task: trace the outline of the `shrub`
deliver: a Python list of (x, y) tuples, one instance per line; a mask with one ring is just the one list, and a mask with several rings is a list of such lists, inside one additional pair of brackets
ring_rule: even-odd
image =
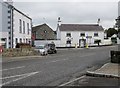
[(31, 45), (26, 43), (17, 43), (16, 46), (16, 48), (31, 48)]
[(98, 47), (100, 42), (101, 44), (101, 40), (98, 39), (93, 42), (96, 44), (98, 44)]

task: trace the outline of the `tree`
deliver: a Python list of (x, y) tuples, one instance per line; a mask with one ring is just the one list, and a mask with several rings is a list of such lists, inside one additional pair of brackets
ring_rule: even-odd
[(107, 31), (107, 37), (110, 37), (115, 34), (118, 34), (118, 31), (113, 28), (109, 28)]

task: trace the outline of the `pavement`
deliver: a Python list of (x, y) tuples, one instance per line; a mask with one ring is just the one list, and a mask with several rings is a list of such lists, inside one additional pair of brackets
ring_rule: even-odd
[(105, 77), (109, 77), (116, 78), (120, 78), (120, 73), (119, 72), (120, 68), (120, 64), (114, 63), (106, 63), (106, 64), (101, 67), (101, 68), (94, 71), (87, 71), (87, 75), (92, 76), (96, 76), (94, 77), (98, 76), (96, 77), (102, 77), (100, 76)]

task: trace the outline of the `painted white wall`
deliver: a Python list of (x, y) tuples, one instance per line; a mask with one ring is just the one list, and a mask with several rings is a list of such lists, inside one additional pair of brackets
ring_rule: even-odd
[(61, 40), (35, 40), (34, 43), (35, 46), (37, 46), (48, 43), (54, 42), (56, 46), (57, 47), (61, 47)]
[(120, 16), (120, 0), (118, 3), (118, 16)]
[(104, 45), (108, 45), (112, 44), (111, 38), (107, 38), (109, 39), (104, 39)]
[(8, 32), (0, 32), (0, 36), (3, 36), (0, 38), (5, 38), (7, 40), (3, 43), (6, 43), (6, 48), (9, 48), (9, 44), (8, 40), (9, 42), (8, 37)]
[(0, 3), (2, 7), (2, 17), (0, 17), (1, 19), (0, 20), (2, 20), (2, 32), (8, 32), (8, 5), (4, 3)]
[(59, 26), (57, 29), (57, 39), (61, 39), (61, 33), (59, 29)]
[(0, 14), (1, 12), (0, 17), (0, 40), (2, 38), (6, 38), (6, 48), (9, 48), (9, 43), (8, 36), (9, 38), (8, 31), (9, 31), (8, 28), (8, 5), (3, 2), (1, 2), (0, 5)]
[[(61, 45), (62, 43), (65, 47), (66, 46), (66, 42), (68, 38), (67, 36), (66, 38), (66, 33), (71, 33), (71, 38), (70, 39), (72, 40), (71, 44), (72, 42), (71, 46), (75, 46), (75, 44), (79, 45), (79, 39), (81, 39), (80, 33), (85, 33), (85, 37), (86, 36), (92, 36), (92, 38), (87, 40), (86, 37), (83, 38), (86, 39), (86, 43), (87, 41), (89, 45), (91, 42), (91, 45), (94, 45), (94, 40), (97, 39), (101, 39), (101, 44), (105, 43), (104, 42), (104, 31), (98, 31), (100, 32), (96, 31), (97, 32), (89, 31), (62, 31), (61, 34)], [(99, 36), (98, 37), (94, 37), (94, 33), (98, 33)]]
[(120, 44), (120, 39), (118, 37), (117, 40), (117, 44)]
[[(14, 10), (14, 33), (13, 31), (14, 38), (13, 36), (14, 42), (14, 49), (16, 45), (16, 41), (15, 43), (17, 37), (18, 41), (19, 44), (20, 42), (20, 38), (21, 38), (23, 43), (24, 43), (24, 39), (25, 39), (25, 43), (26, 43), (26, 39), (31, 41), (31, 28), (32, 30), (31, 25), (31, 20), (22, 14), (20, 13), (16, 10)], [(22, 23), (22, 33), (19, 32), (19, 28), (20, 24), (19, 23), (19, 19), (21, 19)], [(23, 21), (25, 21), (25, 35), (23, 32)], [(28, 32), (27, 23), (29, 23), (29, 35)]]

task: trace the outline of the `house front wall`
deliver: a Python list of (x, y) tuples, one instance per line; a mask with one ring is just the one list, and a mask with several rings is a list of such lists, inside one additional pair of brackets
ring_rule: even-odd
[[(95, 45), (94, 42), (96, 39), (100, 39), (102, 44), (104, 41), (104, 31), (98, 31), (100, 32), (96, 31), (97, 32), (89, 31), (62, 31), (61, 34), (61, 45), (65, 47), (66, 45), (67, 47), (67, 42), (66, 44), (67, 40), (71, 40), (71, 46), (75, 46), (75, 45), (79, 46), (80, 44), (80, 39), (85, 39), (86, 43), (90, 46), (91, 45)], [(67, 33), (71, 33), (71, 37), (67, 37), (66, 35)], [(85, 36), (83, 37), (82, 38), (80, 34), (82, 33), (85, 33)], [(98, 37), (96, 37), (95, 38), (94, 33), (98, 33)], [(87, 36), (92, 37), (90, 38), (86, 38)]]
[(56, 39), (56, 34), (54, 32), (48, 25), (44, 24), (42, 26), (34, 27), (33, 28), (32, 32), (35, 36), (35, 39), (38, 40), (43, 40)]
[(57, 39), (60, 40), (61, 38), (61, 33), (59, 29), (59, 26), (57, 29)]
[[(31, 23), (31, 19), (28, 18), (16, 10), (14, 10), (13, 14), (14, 12), (14, 19), (13, 17), (14, 20), (13, 25), (14, 23), (13, 32), (13, 45), (15, 49), (16, 43), (21, 43), (19, 42), (26, 43), (30, 43), (31, 41), (31, 30), (32, 28)], [(25, 32), (24, 33), (23, 22), (24, 20), (25, 26), (24, 24), (25, 28)], [(20, 19), (21, 21), (21, 33), (20, 30)], [(29, 34), (28, 32), (29, 30)]]
[[(0, 39), (3, 43), (4, 42), (4, 46), (5, 48), (9, 48), (9, 38), (8, 40), (9, 36), (8, 31), (9, 33), (8, 26), (9, 26), (8, 23), (9, 19), (8, 21), (8, 15), (9, 17), (8, 12), (8, 5), (6, 3), (2, 2), (0, 4), (0, 13), (1, 11), (0, 18)], [(5, 41), (2, 40), (4, 39)], [(3, 44), (2, 43), (2, 45), (3, 45)]]

